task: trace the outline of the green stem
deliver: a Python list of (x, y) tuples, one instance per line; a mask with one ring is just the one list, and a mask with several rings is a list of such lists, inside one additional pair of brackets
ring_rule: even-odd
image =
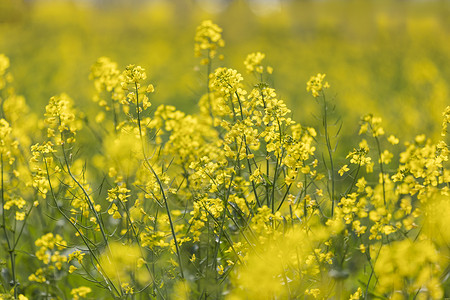
[(136, 81), (135, 83), (136, 99), (137, 119), (142, 151), (145, 163), (149, 169), (155, 177), (160, 188), (161, 194), (163, 198), (166, 211), (168, 217), (172, 235), (176, 249), (180, 270), (181, 277), (184, 279), (184, 274), (182, 264), (180, 251), (176, 236), (170, 211), (168, 204), (168, 200), (166, 195), (161, 181), (159, 177), (154, 169), (150, 163), (145, 153), (144, 140), (141, 126), (140, 113), (139, 96), (138, 85)]
[(352, 192), (351, 191), (355, 185), (357, 180), (357, 177), (359, 173), (361, 165), (361, 156), (359, 159), (357, 170), (352, 182), (351, 186), (349, 188), (346, 192), (345, 194), (348, 195), (348, 194)]
[[(54, 192), (53, 187), (51, 183), (49, 170), (47, 162), (44, 156), (44, 162), (46, 170), (47, 179), (49, 186), (50, 192), (52, 196), (55, 206), (61, 215), (72, 225), (79, 235), (88, 249), (96, 263), (95, 267), (103, 277), (106, 283), (107, 288), (115, 298), (114, 290), (120, 297), (121, 293), (116, 287), (110, 278), (106, 275), (101, 266), (100, 261), (95, 254), (94, 249), (89, 245), (94, 243), (88, 240), (80, 230), (63, 211), (60, 206), (57, 202), (55, 193)], [(97, 265), (99, 266), (100, 270), (97, 269)], [(98, 283), (103, 286), (99, 281)]]
[(290, 189), (292, 185), (292, 184), (293, 183), (289, 184), (283, 197), (278, 206), (276, 211), (279, 211), (286, 198), (289, 193)]
[[(247, 135), (243, 134), (243, 138), (245, 146), (246, 153), (246, 157), (250, 175), (252, 174), (252, 170), (249, 158), (248, 157), (250, 151), (246, 140), (246, 136)], [(251, 180), (253, 190), (256, 201), (258, 206), (261, 207), (261, 203), (257, 194), (256, 187), (254, 180)], [(241, 102), (239, 94), (238, 94), (236, 90), (235, 94), (237, 98), (241, 114), (241, 120), (244, 121), (244, 116)], [(254, 215), (253, 210), (253, 209), (249, 207), (250, 213), (251, 211), (252, 216)], [(234, 105), (233, 107), (233, 113), (234, 111)], [(232, 103), (232, 98), (231, 101)]]
[(207, 69), (206, 84), (208, 100), (208, 106), (210, 116), (211, 118), (213, 128), (215, 120), (213, 112), (212, 103), (211, 93), (209, 85), (209, 77), (211, 73), (212, 66), (212, 62), (210, 56), (210, 49), (208, 49), (208, 62)]
[(335, 198), (335, 176), (333, 158), (332, 152), (333, 152), (329, 135), (328, 128), (327, 113), (328, 109), (325, 95), (322, 91), (323, 100), (324, 104), (323, 106), (324, 110), (323, 115), (323, 120), (324, 132), (326, 141), (327, 149), (329, 156), (331, 172), (331, 176), (329, 173), (329, 178), (331, 177), (331, 182), (332, 186), (331, 193), (331, 199), (332, 203), (331, 216), (335, 215), (334, 214)]
[(383, 162), (381, 152), (381, 148), (380, 143), (378, 137), (375, 136), (375, 141), (376, 139), (378, 153), (379, 159), (380, 169), (382, 177), (382, 184), (383, 198), (384, 204), (386, 207), (386, 193), (384, 173)]
[(7, 243), (9, 256), (10, 258), (12, 276), (12, 280), (11, 284), (13, 288), (14, 292), (14, 296), (16, 299), (18, 295), (16, 278), (15, 261), (15, 247), (12, 247), (11, 242), (8, 236), (6, 225), (6, 220), (4, 204), (5, 204), (4, 187), (4, 168), (3, 153), (0, 154), (1, 172), (1, 190), (2, 212), (2, 226)]
[[(132, 234), (139, 248), (142, 257), (144, 257), (144, 255), (142, 247), (137, 233), (134, 225), (130, 217), (130, 212), (128, 208), (123, 201), (119, 200), (119, 201), (126, 213), (127, 220), (131, 228)], [(145, 263), (145, 266), (151, 278), (153, 286), (155, 286), (158, 292), (160, 293), (160, 291), (158, 287), (155, 282), (155, 278), (154, 271), (153, 269), (153, 274), (149, 267), (147, 263)], [(161, 293), (160, 296), (162, 296)]]
[[(95, 218), (99, 227), (104, 241), (107, 248), (109, 249), (109, 244), (106, 233), (104, 230), (102, 221), (101, 220), (89, 195), (85, 189), (80, 182), (76, 179), (71, 170), (69, 162), (67, 158), (67, 156), (64, 145), (64, 141), (61, 146), (62, 146), (62, 150), (66, 167), (67, 168), (67, 172), (71, 178), (82, 191), (88, 204), (90, 209), (94, 215)], [(62, 132), (61, 134), (61, 139), (62, 137)]]
[[(226, 219), (226, 212), (228, 208), (228, 200), (233, 180), (234, 174), (232, 174), (229, 186), (227, 190), (227, 193), (224, 198), (224, 209), (223, 211), (222, 218), (220, 226), (220, 230), (219, 234), (214, 253), (213, 266), (213, 271), (215, 271), (217, 267), (217, 258), (220, 247), (220, 241), (224, 232), (224, 227)], [(216, 281), (218, 280), (217, 273), (216, 274)]]

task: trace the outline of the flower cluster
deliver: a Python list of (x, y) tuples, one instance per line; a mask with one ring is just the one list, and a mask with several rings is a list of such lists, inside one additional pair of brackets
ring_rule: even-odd
[(319, 73), (315, 76), (312, 76), (308, 82), (307, 81), (307, 86), (306, 91), (311, 92), (314, 97), (318, 97), (319, 96), (319, 92), (323, 91), (323, 89), (329, 88), (329, 86), (328, 82), (324, 81), (324, 79), (326, 75), (324, 74)]
[(207, 53), (206, 58), (202, 62), (202, 64), (208, 64), (216, 55), (217, 51), (219, 47), (224, 47), (225, 43), (221, 36), (222, 29), (210, 20), (205, 20), (197, 27), (196, 34), (194, 39), (195, 43), (194, 52), (195, 50), (195, 56), (200, 57), (205, 50)]
[[(245, 68), (246, 66), (246, 71), (249, 73), (256, 72), (254, 73), (262, 74), (264, 71), (264, 67), (262, 63), (262, 62), (265, 58), (265, 54), (260, 52), (255, 52), (257, 53), (252, 53), (248, 55), (244, 62)], [(267, 73), (272, 74), (273, 70), (272, 67), (268, 66), (266, 68)]]
[(39, 283), (44, 283), (58, 271), (63, 269), (62, 268), (66, 265), (68, 257), (62, 254), (61, 251), (67, 248), (67, 243), (59, 234), (48, 233), (35, 241), (35, 245), (40, 248), (35, 253), (37, 259), (41, 261), (45, 265), (42, 267), (37, 269), (34, 273), (30, 275), (28, 279)]
[(48, 124), (47, 134), (49, 138), (54, 138), (57, 145), (60, 145), (66, 143), (71, 143), (75, 142), (76, 133), (82, 126), (80, 121), (76, 120), (75, 116), (75, 112), (73, 109), (73, 101), (69, 96), (65, 94), (60, 94), (62, 95), (52, 97), (46, 107), (45, 120), (46, 124)]

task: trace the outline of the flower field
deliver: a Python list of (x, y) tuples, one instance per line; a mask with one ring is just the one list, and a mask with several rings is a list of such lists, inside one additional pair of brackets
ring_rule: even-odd
[(450, 298), (450, 170), (449, 166), (450, 74), (449, 4), (439, 1), (410, 3), (341, 1), (282, 2), (276, 7), (258, 5), (259, 1), (232, 1), (226, 6), (193, 6), (186, 1), (133, 2), (137, 7), (121, 6), (120, 1), (105, 8), (98, 2), (43, 1), (27, 2), (5, 0), (0, 9), (0, 299), (432, 299)]

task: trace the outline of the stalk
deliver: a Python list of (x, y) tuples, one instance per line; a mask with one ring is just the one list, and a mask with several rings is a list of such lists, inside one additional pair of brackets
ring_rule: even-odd
[(213, 128), (214, 126), (215, 119), (214, 117), (212, 105), (211, 93), (209, 85), (209, 76), (211, 73), (212, 66), (212, 62), (210, 56), (210, 49), (208, 49), (208, 62), (207, 69), (206, 84), (208, 100), (209, 112), (211, 119)]
[[(252, 170), (250, 162), (250, 160), (248, 157), (250, 151), (246, 140), (246, 136), (247, 135), (243, 134), (243, 138), (245, 146), (246, 154), (246, 158), (249, 170), (249, 171), (250, 176), (252, 174)], [(261, 203), (257, 194), (255, 181), (253, 180), (251, 181), (254, 195), (258, 206), (261, 207)], [(241, 101), (239, 95), (236, 90), (235, 94), (237, 98), (241, 114), (241, 120), (244, 121), (244, 116)], [(254, 215), (253, 211), (254, 210), (249, 207), (250, 213), (251, 211), (252, 216)], [(233, 111), (234, 113), (234, 108)]]
[(329, 171), (329, 180), (330, 178), (331, 177), (331, 182), (332, 186), (331, 191), (331, 202), (332, 200), (331, 218), (334, 214), (335, 198), (335, 176), (333, 159), (331, 143), (328, 130), (327, 111), (328, 109), (325, 95), (322, 91), (323, 103), (324, 101), (323, 109), (324, 107), (323, 116), (323, 121), (324, 131), (327, 149), (329, 157), (330, 163), (331, 172), (331, 176)]
[(379, 141), (378, 137), (375, 137), (376, 143), (377, 143), (377, 147), (379, 159), (380, 169), (382, 177), (382, 184), (383, 198), (384, 204), (386, 207), (386, 193), (384, 173), (383, 163), (382, 159), (380, 142)]
[[(62, 143), (62, 151), (64, 156), (64, 160), (67, 170), (68, 173), (71, 178), (77, 185), (82, 191), (88, 204), (96, 219), (97, 223), (98, 224), (104, 241), (107, 248), (109, 249), (109, 244), (107, 236), (105, 230), (104, 232), (103, 224), (99, 216), (89, 195), (82, 185), (75, 177), (71, 171), (70, 164), (69, 164), (65, 150), (64, 143)], [(61, 137), (62, 139), (62, 135), (61, 133)]]
[(9, 238), (6, 227), (6, 219), (4, 206), (5, 202), (4, 193), (4, 167), (3, 154), (4, 153), (0, 154), (1, 172), (1, 190), (2, 212), (2, 226), (7, 243), (10, 260), (12, 277), (12, 281), (11, 284), (13, 288), (14, 292), (14, 296), (16, 299), (18, 295), (17, 286), (15, 264), (15, 247), (12, 247), (12, 243), (10, 239)]
[(184, 279), (184, 274), (182, 264), (180, 251), (176, 236), (170, 211), (168, 204), (168, 200), (166, 195), (161, 181), (159, 177), (154, 169), (150, 163), (145, 153), (144, 141), (142, 132), (140, 114), (139, 96), (138, 85), (135, 81), (136, 100), (137, 120), (142, 151), (145, 163), (149, 169), (155, 177), (160, 188), (161, 194), (163, 198), (166, 211), (168, 217), (172, 235), (176, 249), (180, 270), (181, 277)]
[[(80, 230), (71, 220), (64, 212), (58, 204), (56, 200), (56, 196), (54, 192), (53, 187), (50, 180), (50, 175), (48, 165), (46, 159), (44, 158), (45, 167), (46, 167), (47, 180), (49, 184), (50, 192), (52, 196), (55, 206), (61, 215), (72, 225), (79, 235), (88, 249), (96, 263), (94, 266), (98, 265), (102, 269), (100, 262), (93, 249), (90, 244), (95, 244), (83, 235), (83, 234)], [(120, 297), (121, 292), (117, 289), (111, 279), (110, 280), (102, 270), (98, 270), (96, 266), (96, 268), (103, 277), (106, 283), (107, 289), (110, 291), (114, 298), (116, 298), (115, 291)], [(99, 282), (95, 282), (102, 286), (104, 286)]]

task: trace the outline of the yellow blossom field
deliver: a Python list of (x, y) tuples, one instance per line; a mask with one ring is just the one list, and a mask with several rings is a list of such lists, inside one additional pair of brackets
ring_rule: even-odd
[(450, 298), (450, 182), (448, 125), (450, 121), (450, 3), (446, 1), (184, 1), (42, 1), (2, 0), (0, 8), (0, 299), (435, 299)]

